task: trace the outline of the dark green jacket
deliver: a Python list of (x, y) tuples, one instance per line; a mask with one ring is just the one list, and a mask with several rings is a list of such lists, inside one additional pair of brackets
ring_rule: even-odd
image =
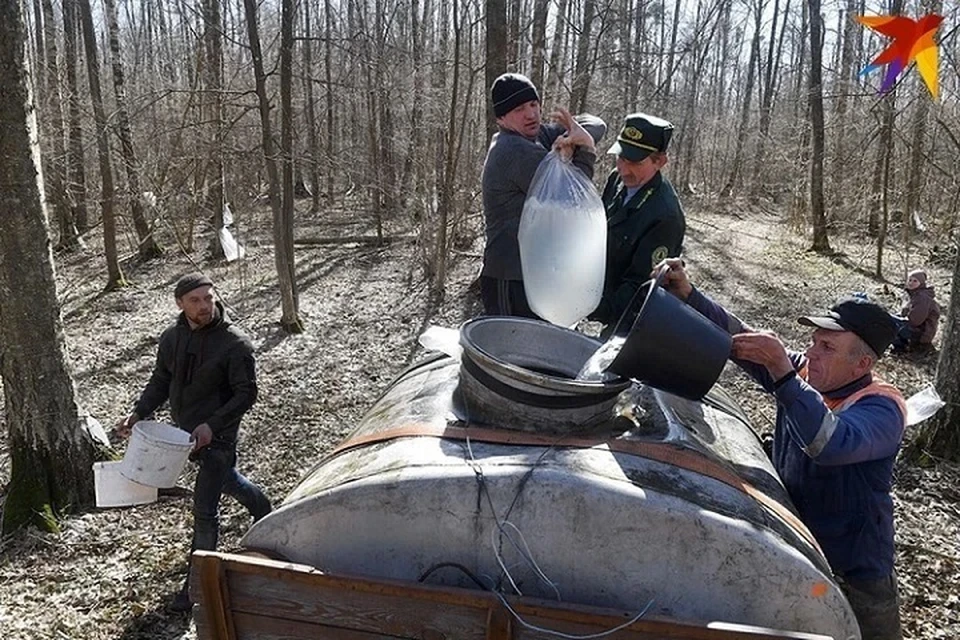
[(144, 419), (169, 399), (172, 418), (180, 428), (192, 433), (196, 426), (206, 422), (213, 432), (215, 440), (223, 444), (235, 444), (241, 419), (245, 412), (251, 408), (257, 397), (253, 347), (249, 339), (232, 324), (219, 301), (215, 319), (206, 326), (192, 330), (182, 312), (176, 323), (164, 330), (160, 337), (156, 362), (152, 375), (134, 409), (135, 413)]
[(608, 178), (602, 196), (607, 218), (607, 253), (604, 291), (600, 304), (590, 317), (609, 325), (617, 322), (630, 303), (641, 284), (649, 280), (653, 266), (666, 257), (680, 256), (685, 230), (685, 220), (682, 208), (673, 186), (659, 172), (627, 202), (623, 202), (625, 191), (618, 173), (614, 170)]

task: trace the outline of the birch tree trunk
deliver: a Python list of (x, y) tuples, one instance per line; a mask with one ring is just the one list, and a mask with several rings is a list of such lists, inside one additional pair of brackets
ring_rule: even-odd
[(544, 64), (546, 49), (546, 30), (549, 6), (549, 0), (534, 0), (534, 9), (532, 27), (531, 80), (540, 92), (543, 88), (544, 72)]
[(55, 17), (51, 0), (42, 0), (42, 9), (44, 21), (44, 45), (45, 83), (47, 99), (46, 118), (50, 125), (50, 134), (51, 156), (46, 166), (49, 170), (47, 178), (52, 193), (46, 193), (48, 202), (53, 202), (59, 231), (58, 249), (72, 250), (80, 246), (79, 233), (73, 218), (73, 214), (65, 188), (66, 151), (64, 141), (64, 126), (60, 85), (59, 80), (60, 74), (58, 61)]
[(294, 216), (295, 210), (294, 177), (292, 89), (293, 27), (296, 19), (294, 5), (294, 0), (282, 0), (281, 28), (280, 72), (282, 188), (281, 215), (279, 220), (274, 219), (274, 231), (276, 263), (280, 280), (289, 282), (290, 292), (293, 302), (293, 309), (285, 309), (280, 323), (291, 333), (302, 333), (303, 327), (298, 310), (298, 295), (295, 262), (294, 243)]
[(126, 97), (126, 92), (115, 0), (104, 0), (109, 37), (115, 97), (117, 106), (116, 117), (116, 131), (119, 139), (128, 181), (128, 197), (130, 202), (131, 212), (138, 240), (138, 254), (141, 260), (148, 260), (163, 253), (144, 214), (140, 176), (140, 166), (133, 143)]
[(334, 195), (334, 157), (336, 148), (335, 139), (335, 117), (333, 93), (332, 67), (333, 63), (332, 42), (332, 27), (333, 17), (331, 0), (324, 0), (325, 14), (325, 61), (326, 99), (326, 122), (327, 138), (326, 145), (327, 163), (326, 167), (327, 179), (327, 194), (328, 202), (332, 203)]
[(223, 146), (224, 130), (223, 66), (222, 36), (223, 24), (221, 12), (221, 0), (203, 0), (202, 5), (203, 31), (202, 43), (204, 64), (203, 80), (205, 88), (201, 104), (201, 112), (204, 114), (207, 148), (205, 170), (203, 174), (206, 181), (205, 198), (205, 208), (210, 218), (213, 231), (208, 247), (210, 255), (213, 259), (222, 259), (224, 254), (219, 237), (219, 230), (224, 226), (223, 211), (225, 203)]
[[(0, 80), (4, 88), (0, 93), (0, 215), (4, 231), (0, 236), (0, 374), (2, 378), (11, 467), (11, 475), (3, 508), (1, 531), (5, 534), (28, 524), (56, 531), (57, 521), (67, 510), (91, 504), (94, 493), (91, 467), (98, 455), (91, 432), (104, 437), (102, 430), (90, 429), (78, 406), (57, 298), (54, 269), (43, 192), (34, 108), (25, 63), (26, 31), (18, 0), (0, 0)], [(103, 446), (106, 437), (96, 439)]]
[(308, 165), (311, 187), (311, 204), (310, 213), (316, 213), (320, 208), (320, 188), (319, 162), (320, 152), (317, 131), (313, 85), (313, 51), (311, 15), (310, 10), (311, 0), (307, 0), (303, 3), (304, 11), (304, 39), (303, 43), (304, 89), (304, 112), (307, 128)]
[(564, 57), (564, 37), (568, 30), (567, 18), (570, 11), (570, 0), (559, 0), (556, 23), (547, 73), (547, 87), (541, 94), (542, 100), (556, 101), (561, 92), (564, 76), (562, 65)]
[(740, 114), (740, 118), (732, 167), (725, 185), (721, 191), (724, 196), (731, 196), (740, 183), (744, 152), (750, 117), (750, 107), (759, 57), (760, 37), (760, 31), (762, 16), (762, 11), (758, 5), (754, 10), (754, 33), (752, 39), (746, 80)]
[(127, 285), (121, 269), (117, 252), (116, 223), (114, 209), (114, 187), (109, 143), (107, 119), (101, 92), (100, 77), (100, 70), (96, 38), (89, 0), (78, 0), (78, 5), (82, 29), (89, 85), (97, 134), (97, 148), (102, 186), (102, 210), (104, 245), (104, 250), (107, 267), (107, 283), (105, 289), (109, 291)]
[(592, 27), (596, 14), (596, 0), (584, 0), (583, 27), (578, 37), (577, 52), (573, 86), (570, 101), (570, 109), (572, 113), (580, 113), (585, 112), (590, 79), (592, 71), (589, 59), (590, 47), (592, 42), (591, 33)]
[(78, 46), (79, 22), (77, 8), (77, 0), (63, 0), (64, 32), (64, 58), (67, 87), (69, 131), (67, 149), (65, 193), (71, 210), (71, 217), (79, 233), (85, 233), (89, 228), (89, 216), (86, 203), (86, 187), (82, 130), (80, 119), (81, 111), (76, 67), (81, 53)]
[(922, 462), (929, 462), (939, 459), (954, 461), (960, 461), (960, 255), (954, 265), (950, 298), (951, 302), (943, 329), (942, 339), (935, 384), (937, 391), (946, 404), (937, 414), (921, 425), (918, 435), (908, 453), (909, 457)]

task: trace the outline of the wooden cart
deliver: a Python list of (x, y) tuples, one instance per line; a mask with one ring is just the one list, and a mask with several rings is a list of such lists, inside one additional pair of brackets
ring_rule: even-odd
[(521, 597), (509, 597), (504, 600), (490, 592), (417, 583), (328, 574), (312, 567), (256, 557), (199, 551), (194, 554), (191, 582), (198, 636), (202, 640), (297, 640), (318, 639), (343, 640), (410, 639), (435, 640), (553, 640), (564, 637), (588, 636), (618, 640), (828, 640), (828, 636), (776, 630), (729, 623), (681, 621), (648, 615), (614, 632), (635, 617), (635, 613)]

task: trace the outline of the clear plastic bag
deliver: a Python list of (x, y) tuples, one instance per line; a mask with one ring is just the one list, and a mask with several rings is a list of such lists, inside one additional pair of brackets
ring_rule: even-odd
[(462, 355), (462, 348), (459, 343), (460, 337), (460, 330), (432, 325), (419, 336), (418, 341), (425, 349), (432, 351), (439, 351), (453, 358), (455, 361), (460, 362)]
[(543, 319), (562, 327), (572, 327), (596, 308), (601, 299), (604, 281), (606, 253), (606, 216), (600, 196), (592, 183), (581, 170), (551, 151), (540, 164), (531, 184), (522, 212), (518, 236), (522, 271), (527, 300), (532, 310)]
[(946, 404), (939, 395), (935, 387), (931, 385), (910, 397), (906, 401), (907, 411), (906, 426), (912, 426), (918, 424), (931, 417), (941, 408)]

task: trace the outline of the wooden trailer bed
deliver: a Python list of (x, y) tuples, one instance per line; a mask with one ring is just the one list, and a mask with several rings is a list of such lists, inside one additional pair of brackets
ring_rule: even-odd
[(202, 640), (356, 640), (401, 639), (442, 640), (554, 640), (565, 637), (588, 636), (618, 640), (828, 640), (828, 636), (784, 631), (718, 622), (680, 621), (653, 616), (646, 616), (611, 634), (603, 633), (628, 623), (638, 612), (627, 612), (521, 597), (506, 598), (516, 617), (493, 592), (326, 573), (313, 567), (251, 556), (199, 551), (194, 554), (191, 582), (198, 636)]

